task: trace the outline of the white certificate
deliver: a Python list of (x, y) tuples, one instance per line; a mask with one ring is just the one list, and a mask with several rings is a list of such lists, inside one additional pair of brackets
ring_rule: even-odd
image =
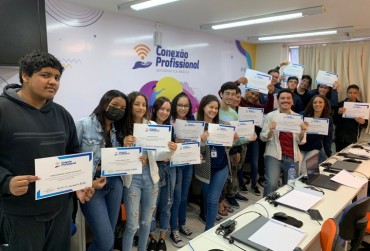
[(238, 119), (239, 121), (246, 120), (252, 120), (254, 121), (254, 125), (262, 128), (263, 124), (264, 114), (264, 109), (262, 108), (243, 107), (239, 107), (238, 110)]
[(291, 63), (290, 64), (284, 67), (282, 75), (285, 76), (295, 76), (300, 80), (302, 77), (304, 69), (304, 65), (297, 64)]
[(135, 123), (134, 126), (133, 136), (134, 136), (136, 140), (135, 142), (135, 146), (141, 147), (145, 150), (168, 150), (168, 144), (171, 140), (172, 125), (141, 124)]
[(200, 143), (198, 142), (186, 142), (184, 143), (177, 143), (177, 148), (173, 155), (171, 157), (170, 166), (181, 166), (188, 165), (199, 164), (201, 163), (200, 154)]
[(233, 141), (235, 132), (235, 126), (225, 125), (214, 124), (210, 123), (209, 125), (208, 123), (208, 129), (209, 135), (206, 142), (207, 145), (232, 146), (233, 145)]
[(329, 123), (329, 119), (325, 118), (317, 118), (305, 117), (303, 121), (308, 123), (308, 125), (306, 133), (309, 134), (313, 134), (328, 135)]
[(35, 159), (35, 175), (42, 179), (36, 181), (36, 190), (35, 199), (38, 200), (63, 194), (83, 189), (92, 186), (93, 155), (93, 154), (92, 152), (77, 154)]
[(276, 125), (276, 130), (278, 131), (295, 133), (299, 133), (301, 132), (301, 128), (300, 125), (302, 124), (303, 120), (301, 115), (297, 114), (292, 114), (278, 113), (276, 116), (276, 121), (275, 119)]
[(325, 71), (319, 70), (319, 71), (316, 78), (316, 84), (324, 85), (328, 86), (333, 87), (334, 82), (338, 81), (338, 74)]
[(205, 123), (201, 121), (189, 121), (177, 119), (173, 125), (175, 136), (175, 138), (182, 139), (188, 141), (195, 141), (200, 142), (200, 136), (204, 131), (204, 129)]
[(247, 86), (246, 84), (245, 87), (247, 89), (255, 90), (261, 93), (267, 94), (268, 93), (268, 89), (267, 87), (270, 83), (271, 85), (271, 75), (266, 74), (264, 73), (249, 69), (247, 69), (245, 76), (248, 80)]
[(248, 139), (254, 136), (255, 130), (254, 121), (252, 120), (244, 120), (240, 121), (231, 121), (229, 122), (231, 125), (236, 127), (236, 131), (239, 137), (239, 138), (243, 138)]
[(142, 147), (119, 147), (117, 148), (101, 148), (101, 172), (102, 176), (108, 177), (113, 176), (118, 176), (132, 174), (142, 174), (142, 162), (140, 161), (140, 157), (142, 154)]
[(366, 119), (370, 118), (369, 117), (370, 107), (370, 103), (349, 102), (344, 102), (344, 104), (343, 108), (346, 108), (346, 110), (343, 114), (343, 117), (346, 118), (353, 118), (360, 117)]

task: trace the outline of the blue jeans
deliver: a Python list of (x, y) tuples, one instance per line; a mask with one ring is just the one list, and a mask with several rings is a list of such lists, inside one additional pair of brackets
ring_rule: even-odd
[(122, 199), (123, 187), (121, 177), (108, 177), (106, 185), (102, 189), (96, 190), (94, 195), (89, 202), (80, 205), (83, 213), (92, 233), (93, 233), (94, 238), (93, 242), (89, 246), (88, 251), (104, 251), (113, 250), (114, 244), (114, 233), (119, 214), (120, 207)]
[(171, 209), (173, 202), (173, 197), (176, 180), (176, 167), (170, 167), (166, 162), (159, 162), (158, 165), (160, 178), (159, 185), (159, 193), (157, 201), (157, 205), (156, 209), (153, 214), (150, 233), (154, 232), (156, 229), (156, 216), (157, 210), (159, 215), (159, 225), (160, 231), (164, 232), (168, 230), (169, 223), (170, 221)]
[(147, 165), (140, 174), (133, 175), (132, 183), (129, 188), (124, 186), (123, 193), (124, 202), (126, 207), (126, 217), (127, 215), (126, 225), (122, 240), (122, 251), (131, 251), (134, 235), (139, 227), (139, 234), (138, 251), (146, 251), (147, 247), (147, 242), (150, 230), (151, 220), (154, 211), (158, 193), (158, 184), (154, 184), (150, 175), (149, 167)]
[(226, 166), (219, 170), (211, 172), (211, 179), (209, 184), (201, 182), (201, 187), (204, 198), (204, 213), (206, 217), (206, 222), (205, 231), (213, 227), (215, 222), (218, 209), (218, 205), (222, 190), (228, 176), (229, 168), (230, 167)]
[(170, 224), (171, 230), (175, 230), (179, 228), (180, 225), (185, 225), (186, 219), (186, 213), (188, 198), (188, 194), (191, 182), (192, 180), (193, 168), (192, 164), (187, 166), (176, 167), (176, 183), (174, 193), (174, 199), (173, 204), (171, 209), (171, 213)]
[(248, 144), (249, 161), (251, 169), (251, 175), (250, 173), (251, 180), (251, 184), (252, 186), (256, 186), (257, 182), (257, 177), (259, 162), (258, 164), (259, 156), (259, 143), (257, 140), (249, 143)]
[(265, 155), (265, 166), (266, 184), (263, 195), (264, 197), (271, 193), (272, 192), (277, 190), (280, 176), (280, 173), (283, 172), (283, 177), (282, 181), (283, 185), (287, 184), (288, 172), (289, 169), (291, 164), (295, 165), (296, 172), (298, 173), (298, 162), (294, 162), (294, 159), (283, 155), (281, 160), (279, 160), (271, 156)]

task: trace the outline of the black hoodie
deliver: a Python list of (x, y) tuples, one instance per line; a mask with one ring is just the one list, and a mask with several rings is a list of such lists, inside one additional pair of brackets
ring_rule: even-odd
[(54, 213), (60, 210), (70, 198), (72, 194), (66, 194), (36, 201), (35, 198), (35, 183), (31, 183), (27, 193), (21, 196), (14, 196), (9, 193), (9, 183), (12, 177), (20, 175), (35, 175), (35, 169), (34, 160), (38, 158), (42, 158), (77, 153), (79, 149), (77, 136), (74, 122), (70, 114), (61, 106), (55, 103), (51, 100), (47, 101), (41, 109), (37, 109), (21, 100), (16, 93), (22, 86), (15, 84), (10, 84), (5, 87), (3, 93), (0, 97), (0, 197), (2, 209), (5, 212), (18, 215), (37, 215)]

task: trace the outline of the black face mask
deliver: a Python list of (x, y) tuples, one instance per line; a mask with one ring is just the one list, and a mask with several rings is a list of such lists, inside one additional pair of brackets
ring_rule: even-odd
[(106, 111), (106, 116), (109, 120), (113, 121), (117, 121), (123, 118), (125, 114), (125, 110), (124, 109), (120, 109), (110, 106), (108, 107), (108, 111)]

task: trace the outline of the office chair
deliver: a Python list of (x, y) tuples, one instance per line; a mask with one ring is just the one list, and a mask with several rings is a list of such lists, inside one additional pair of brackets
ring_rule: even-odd
[(370, 197), (365, 197), (347, 206), (343, 212), (341, 217), (339, 221), (339, 234), (340, 238), (346, 241), (350, 241), (351, 246), (350, 250), (353, 251), (358, 249), (362, 242), (365, 231), (368, 221), (366, 215), (370, 208)]
[[(370, 250), (370, 243), (363, 241), (362, 240), (361, 246), (364, 247), (359, 249), (359, 250), (366, 251), (366, 250)], [(369, 220), (365, 229), (365, 233), (368, 234), (370, 234), (370, 212), (367, 212), (366, 216)]]
[(335, 249), (338, 237), (338, 227), (334, 219), (330, 218), (323, 223), (320, 233), (320, 242), (322, 251), (335, 251)]

